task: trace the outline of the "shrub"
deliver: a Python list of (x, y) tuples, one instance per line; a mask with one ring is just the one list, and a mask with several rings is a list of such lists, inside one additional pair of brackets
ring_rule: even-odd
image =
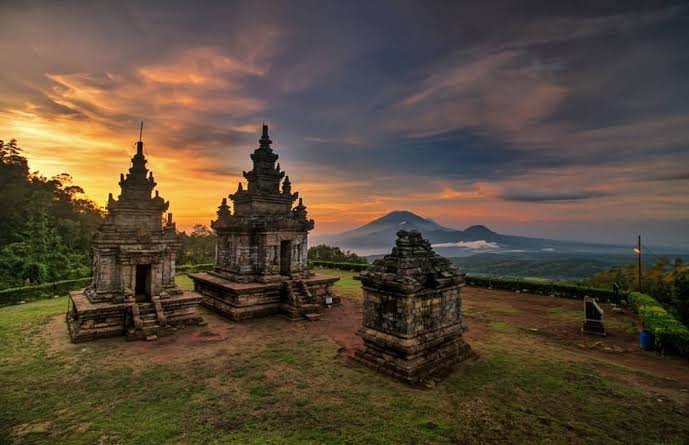
[(340, 262), (331, 261), (315, 260), (309, 260), (309, 263), (311, 266), (327, 268), (336, 269), (359, 272), (363, 271), (367, 269), (369, 265), (360, 263)]
[(60, 281), (31, 286), (25, 286), (6, 289), (0, 291), (0, 305), (14, 304), (20, 301), (29, 301), (43, 298), (47, 298), (58, 295), (64, 295), (70, 291), (86, 287), (91, 281), (91, 277)]
[(648, 295), (636, 292), (631, 292), (628, 297), (628, 301), (634, 310), (637, 312), (643, 323), (644, 328), (652, 333), (655, 338), (656, 348), (661, 352), (669, 350), (684, 356), (689, 356), (689, 329), (665, 310), (659, 302), (652, 297)]
[(206, 263), (202, 264), (192, 264), (176, 265), (176, 275), (191, 273), (208, 271), (213, 269), (215, 263)]
[(320, 245), (309, 247), (307, 258), (311, 260), (334, 262), (347, 263), (356, 263), (367, 264), (368, 262), (365, 257), (361, 257), (354, 253), (348, 250), (344, 251), (338, 247), (334, 246), (329, 246), (321, 243)]
[(618, 296), (611, 290), (571, 284), (528, 280), (515, 278), (506, 278), (483, 276), (466, 276), (466, 283), (471, 286), (484, 287), (491, 287), (497, 289), (526, 291), (532, 293), (546, 295), (553, 295), (558, 297), (582, 299), (586, 296), (593, 297), (600, 301), (607, 302), (614, 302)]

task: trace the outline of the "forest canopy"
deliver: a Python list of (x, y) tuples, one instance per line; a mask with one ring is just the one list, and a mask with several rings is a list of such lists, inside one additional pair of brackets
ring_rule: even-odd
[(334, 246), (330, 246), (322, 244), (308, 248), (308, 259), (311, 260), (330, 261), (335, 262), (344, 262), (366, 264), (368, 260), (364, 257), (361, 257), (354, 253), (348, 250), (343, 251), (341, 248)]
[[(84, 197), (84, 191), (80, 186), (73, 184), (71, 175), (64, 173), (48, 179), (37, 172), (30, 172), (29, 165), (17, 141), (13, 139), (8, 142), (0, 141), (0, 227), (0, 289), (78, 278), (88, 277), (91, 273), (91, 243), (94, 233), (105, 218), (105, 212), (94, 202)], [(216, 236), (207, 226), (196, 225), (189, 234), (182, 232), (177, 233), (182, 246), (177, 258), (177, 264), (200, 264), (213, 262)]]
[(30, 173), (28, 162), (16, 140), (0, 141), (0, 228), (0, 289), (28, 284), (34, 284), (66, 279), (84, 277), (90, 274), (90, 247), (92, 235), (103, 219), (103, 211), (93, 202), (83, 197), (83, 188), (73, 184), (71, 176), (65, 173), (48, 179), (37, 172)]

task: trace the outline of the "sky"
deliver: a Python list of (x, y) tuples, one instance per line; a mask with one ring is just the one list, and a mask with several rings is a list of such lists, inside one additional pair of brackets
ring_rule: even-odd
[(222, 198), (235, 191), (243, 170), (251, 170), (250, 154), (257, 146), (261, 123), (267, 122), (281, 164), (316, 222), (316, 236), (351, 229), (394, 210), (409, 210), (455, 229), (479, 223), (503, 233), (591, 241), (634, 243), (639, 232), (649, 244), (689, 245), (689, 6), (679, 2), (491, 2), (402, 1), (145, 1), (4, 1), (0, 3), (0, 139), (18, 138), (33, 169), (48, 177), (67, 171), (94, 201), (104, 205), (109, 192), (118, 193), (119, 172), (127, 172), (142, 119), (148, 164), (181, 229), (210, 222)]

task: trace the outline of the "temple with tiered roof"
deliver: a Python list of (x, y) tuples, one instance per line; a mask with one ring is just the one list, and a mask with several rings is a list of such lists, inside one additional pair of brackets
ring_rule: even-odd
[(175, 258), (180, 247), (171, 213), (167, 215), (167, 220), (163, 223), (163, 214), (169, 207), (169, 203), (162, 198), (156, 190), (152, 197), (156, 184), (153, 174), (146, 167), (147, 161), (143, 152), (144, 144), (139, 138), (128, 175), (120, 175), (121, 192), (116, 200), (111, 193), (108, 198), (106, 219), (99, 228), (92, 243), (93, 255), (93, 272), (91, 284), (84, 290), (71, 292), (68, 322), (71, 337), (74, 342), (85, 341), (108, 336), (126, 335), (131, 339), (154, 339), (175, 327), (185, 324), (199, 324), (203, 322), (197, 310), (202, 297), (192, 292), (185, 292), (175, 284)]
[(223, 198), (217, 212), (217, 219), (210, 223), (217, 235), (216, 258), (214, 269), (207, 273), (191, 274), (196, 290), (203, 295), (205, 305), (233, 319), (241, 319), (279, 312), (293, 319), (318, 317), (323, 306), (337, 300), (332, 294), (332, 285), (338, 278), (313, 275), (307, 264), (308, 232), (314, 228), (314, 221), (308, 217), (306, 208), (296, 192), (292, 192), (292, 184), (277, 162), (278, 156), (271, 147), (272, 142), (268, 134), (268, 126), (264, 124), (258, 148), (250, 155), (253, 162), (253, 170), (243, 173), (247, 187), (240, 182), (235, 193), (229, 195), (233, 209), (228, 204), (227, 198)]

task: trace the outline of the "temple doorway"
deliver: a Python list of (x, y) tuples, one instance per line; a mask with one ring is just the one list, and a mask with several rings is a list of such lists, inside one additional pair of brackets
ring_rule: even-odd
[(291, 266), (291, 246), (292, 242), (288, 240), (286, 241), (281, 241), (280, 250), (280, 274), (284, 276), (290, 276)]
[(135, 289), (135, 297), (137, 302), (150, 302), (151, 296), (151, 264), (140, 264), (136, 266)]

